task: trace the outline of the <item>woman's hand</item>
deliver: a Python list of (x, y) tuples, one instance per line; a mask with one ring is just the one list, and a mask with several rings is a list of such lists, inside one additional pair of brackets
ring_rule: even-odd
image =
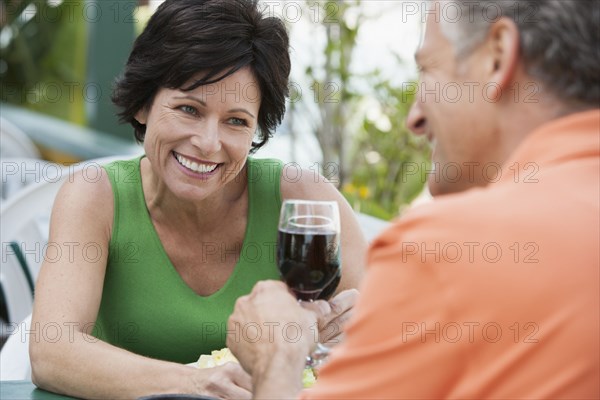
[(322, 302), (314, 303), (304, 302), (300, 303), (307, 309), (316, 312), (318, 316), (319, 336), (320, 342), (330, 347), (340, 343), (343, 338), (345, 325), (352, 315), (352, 310), (358, 299), (360, 293), (355, 289), (349, 289), (341, 292), (328, 302), (330, 308), (330, 312), (323, 312), (324, 308)]
[(251, 378), (238, 363), (229, 362), (228, 363), (212, 368), (199, 369), (194, 381), (196, 388), (196, 392), (200, 394), (213, 396), (224, 399), (250, 399), (252, 396), (252, 387)]

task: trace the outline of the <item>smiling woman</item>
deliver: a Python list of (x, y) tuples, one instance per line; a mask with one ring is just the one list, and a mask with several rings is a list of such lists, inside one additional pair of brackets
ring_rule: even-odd
[[(149, 109), (160, 88), (180, 89), (189, 97), (191, 90), (202, 87), (206, 94), (213, 94), (213, 89), (223, 86), (226, 90), (222, 92), (221, 100), (231, 96), (250, 102), (262, 103), (257, 118), (259, 141), (253, 144), (253, 150), (258, 149), (266, 143), (277, 125), (281, 123), (285, 110), (285, 101), (288, 96), (288, 80), (291, 66), (288, 49), (289, 39), (282, 20), (271, 17), (262, 17), (256, 1), (180, 2), (166, 6), (162, 5), (147, 24), (153, 29), (146, 28), (136, 41), (122, 78), (118, 81), (112, 101), (121, 108), (120, 116), (122, 121), (133, 124), (137, 140), (143, 142), (146, 128), (144, 124), (136, 120), (136, 114), (142, 109)], [(255, 81), (249, 86), (242, 85), (228, 86), (222, 80), (245, 66), (251, 66)], [(239, 20), (234, 22), (224, 17), (235, 15)], [(253, 4), (251, 11), (245, 4)], [(160, 57), (155, 56), (160, 50)], [(175, 18), (179, 23), (173, 24)]]
[[(230, 193), (243, 192), (246, 182), (240, 179), (234, 182), (244, 168), (246, 159), (252, 148), (252, 140), (258, 124), (257, 119), (261, 103), (254, 74), (249, 67), (245, 67), (215, 83), (204, 85), (188, 91), (164, 88), (159, 90), (152, 105), (147, 109), (142, 109), (135, 114), (135, 121), (146, 127), (144, 146), (147, 158), (142, 163), (142, 171), (162, 175), (160, 180), (166, 190), (156, 187), (148, 187), (146, 197), (155, 198), (149, 192), (162, 197), (171, 193), (177, 197), (187, 197), (191, 200), (203, 200), (212, 196), (226, 196)], [(250, 101), (239, 88), (255, 87)]]
[(145, 154), (135, 159), (112, 162), (103, 169), (101, 178), (90, 183), (82, 174), (67, 182), (58, 194), (52, 215), (50, 241), (60, 243), (93, 243), (102, 256), (92, 260), (77, 256), (42, 265), (37, 287), (32, 324), (75, 327), (78, 334), (61, 335), (57, 341), (31, 341), (32, 378), (37, 386), (56, 392), (84, 398), (126, 398), (158, 393), (200, 393), (225, 398), (249, 398), (252, 390), (251, 379), (239, 365), (225, 365), (200, 371), (183, 365), (225, 346), (226, 323), (238, 298), (249, 293), (258, 281), (279, 278), (274, 254), (280, 205), (285, 198), (338, 201), (342, 222), (342, 251), (345, 257), (344, 271), (329, 314), (322, 320), (322, 339), (331, 340), (331, 326), (338, 335), (355, 302), (362, 270), (365, 242), (352, 211), (338, 191), (322, 177), (308, 171), (291, 171), (276, 159), (255, 159), (248, 156), (267, 142), (284, 115), (290, 67), (287, 33), (281, 20), (263, 16), (254, 0), (168, 0), (159, 7), (134, 45), (121, 78), (116, 82), (113, 100), (119, 108), (122, 121), (132, 124), (138, 142), (143, 142)]

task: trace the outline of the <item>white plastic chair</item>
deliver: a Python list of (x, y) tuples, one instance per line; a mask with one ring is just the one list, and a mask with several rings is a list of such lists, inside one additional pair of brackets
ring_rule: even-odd
[(43, 180), (58, 180), (63, 173), (62, 171), (65, 167), (59, 164), (44, 160), (32, 158), (12, 157), (2, 157), (0, 162), (1, 170), (0, 202), (3, 202), (26, 186), (32, 183), (38, 183)]
[(10, 335), (7, 341), (0, 352), (0, 381), (15, 380), (31, 380), (31, 370), (28, 345), (29, 346), (28, 336), (30, 335), (31, 315), (28, 315), (22, 322), (9, 324), (8, 328)]
[(5, 202), (0, 205), (2, 248), (0, 275), (0, 285), (8, 313), (8, 320), (4, 330), (11, 334), (0, 353), (0, 380), (11, 379), (23, 380), (28, 378), (30, 373), (27, 333), (31, 316), (33, 301), (33, 289), (44, 255), (48, 237), (49, 218), (55, 197), (63, 182), (74, 172), (85, 168), (96, 167), (118, 159), (126, 159), (132, 156), (109, 157), (85, 161), (74, 167), (63, 168), (60, 176), (49, 179), (42, 179), (25, 187), (13, 195)]
[(49, 220), (52, 207), (55, 197), (63, 182), (74, 172), (86, 168), (100, 168), (101, 165), (123, 157), (107, 157), (98, 159), (85, 161), (69, 168), (65, 167), (51, 177), (44, 177), (20, 190), (0, 205), (2, 253), (0, 276), (0, 283), (4, 292), (9, 315), (9, 323), (20, 322), (31, 312), (31, 307), (25, 295), (32, 297), (32, 290), (24, 291), (10, 288), (16, 285), (25, 286), (35, 284), (45, 253), (48, 237)]
[(1, 158), (8, 157), (33, 158), (40, 158), (40, 154), (39, 151), (33, 142), (24, 132), (9, 121), (4, 118), (0, 117), (0, 139), (2, 146), (0, 152)]
[(47, 242), (50, 212), (57, 192), (68, 175), (68, 170), (61, 167), (56, 176), (52, 179), (39, 175), (27, 186), (14, 193), (4, 202), (0, 206), (2, 253), (0, 276), (0, 285), (8, 313), (8, 323), (18, 323), (27, 317), (32, 311), (33, 297), (33, 289), (44, 255), (44, 248)]
[(44, 180), (34, 182), (11, 195), (8, 200), (0, 205), (2, 252), (0, 275), (0, 287), (8, 315), (8, 320), (3, 327), (3, 334), (10, 334), (0, 353), (0, 380), (22, 380), (30, 378), (30, 369), (27, 332), (30, 322), (33, 303), (33, 288), (43, 257), (43, 247), (47, 243), (49, 218), (54, 199), (61, 185), (67, 177), (68, 171), (61, 169), (61, 176), (56, 181)]

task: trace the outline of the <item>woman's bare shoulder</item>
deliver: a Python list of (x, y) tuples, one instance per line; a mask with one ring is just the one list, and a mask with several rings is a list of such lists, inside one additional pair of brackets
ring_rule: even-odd
[(281, 174), (281, 181), (280, 186), (283, 199), (291, 199), (324, 200), (337, 200), (339, 197), (339, 193), (332, 182), (319, 173), (315, 171), (307, 169), (300, 169), (297, 164), (285, 164)]
[(74, 231), (89, 230), (110, 235), (114, 211), (113, 190), (107, 173), (103, 168), (98, 166), (93, 172), (85, 168), (70, 172), (58, 193), (55, 200), (52, 213), (51, 228), (64, 227)]

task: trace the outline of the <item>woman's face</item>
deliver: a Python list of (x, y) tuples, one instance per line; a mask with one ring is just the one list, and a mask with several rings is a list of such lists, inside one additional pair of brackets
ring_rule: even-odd
[(190, 91), (163, 88), (159, 90), (149, 110), (142, 110), (135, 116), (139, 122), (146, 125), (144, 148), (156, 176), (177, 197), (192, 200), (201, 200), (219, 192), (229, 183), (236, 179), (245, 164), (257, 126), (257, 120), (261, 99), (258, 84), (250, 70), (244, 68), (216, 83), (202, 86)]

